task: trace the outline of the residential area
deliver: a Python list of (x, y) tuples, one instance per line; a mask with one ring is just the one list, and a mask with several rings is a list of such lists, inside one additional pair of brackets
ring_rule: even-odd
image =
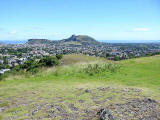
[(6, 71), (8, 71), (16, 66), (21, 64), (28, 60), (29, 59), (34, 58), (38, 59), (44, 56), (54, 56), (57, 54), (83, 54), (88, 56), (92, 56), (105, 57), (106, 59), (119, 61), (118, 60), (133, 58), (135, 57), (148, 56), (158, 54), (160, 53), (160, 44), (158, 43), (147, 44), (147, 43), (132, 44), (122, 43), (124, 44), (112, 43), (105, 43), (84, 45), (68, 44), (56, 44), (58, 43), (50, 44), (31, 44), (25, 43), (27, 44), (1, 44), (0, 47), (0, 74), (2, 74)]

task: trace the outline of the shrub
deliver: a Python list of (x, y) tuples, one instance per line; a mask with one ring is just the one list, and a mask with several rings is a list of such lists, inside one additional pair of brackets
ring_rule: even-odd
[(58, 65), (59, 63), (58, 59), (56, 57), (50, 56), (46, 56), (41, 59), (40, 60), (38, 64), (40, 64), (40, 66), (45, 66), (43, 67), (48, 66), (49, 67)]
[(38, 72), (40, 67), (50, 67), (55, 66), (59, 64), (59, 59), (63, 58), (62, 57), (60, 54), (58, 58), (53, 56), (46, 56), (40, 59), (39, 61), (35, 59), (30, 59), (22, 64), (20, 65), (15, 66), (10, 72), (5, 72), (5, 74), (0, 74), (0, 81), (4, 79), (9, 73), (14, 74), (18, 74), (16, 73), (21, 74), (23, 74), (27, 72), (30, 73), (34, 74)]
[(35, 59), (31, 59), (25, 62), (21, 65), (19, 65), (13, 68), (12, 71), (13, 72), (21, 71), (24, 70), (28, 72), (35, 73), (37, 73), (38, 72), (40, 67), (49, 67), (54, 66), (59, 64), (59, 62), (57, 58), (52, 56), (46, 56), (42, 58), (38, 61)]
[(121, 66), (114, 64), (111, 63), (107, 64), (90, 64), (86, 66), (82, 69), (82, 72), (84, 72), (90, 75), (99, 74), (97, 73), (108, 72), (106, 71), (111, 72), (116, 72), (120, 67)]
[(1, 73), (0, 75), (0, 81), (4, 80), (3, 79), (3, 75)]
[(63, 55), (61, 54), (57, 54), (56, 57), (58, 60), (62, 59)]

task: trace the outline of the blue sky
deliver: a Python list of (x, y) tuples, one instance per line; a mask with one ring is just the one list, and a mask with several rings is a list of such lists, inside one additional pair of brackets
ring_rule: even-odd
[(32, 38), (45, 38), (54, 40), (61, 39), (71, 36), (73, 34), (79, 35), (80, 34), (85, 35), (89, 35), (93, 37), (98, 40), (153, 40), (160, 40), (160, 0), (0, 0), (0, 40), (24, 40)]

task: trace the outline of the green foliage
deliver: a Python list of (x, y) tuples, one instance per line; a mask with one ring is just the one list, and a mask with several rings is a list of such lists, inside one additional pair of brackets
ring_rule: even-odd
[(120, 57), (116, 56), (114, 58), (115, 61), (119, 61), (120, 59)]
[(120, 66), (115, 64), (109, 63), (108, 64), (104, 63), (105, 64), (89, 64), (84, 68), (82, 70), (83, 72), (88, 74), (91, 75), (92, 75), (104, 72), (117, 72), (115, 71), (119, 70)]
[(50, 56), (46, 56), (41, 59), (40, 60), (38, 63), (40, 66), (44, 66), (45, 68), (45, 66), (49, 67), (58, 65), (59, 63), (58, 59), (57, 58), (57, 57)]
[(25, 62), (21, 65), (20, 66), (21, 69), (26, 69), (28, 71), (35, 66), (36, 66), (37, 62), (36, 63), (35, 59), (31, 59)]
[(22, 55), (22, 53), (27, 53), (33, 49), (31, 48), (20, 48), (16, 49), (8, 48), (4, 48), (6, 49), (2, 49), (1, 48), (0, 53), (6, 54), (15, 55), (19, 57), (23, 56)]
[(107, 52), (105, 56), (106, 58), (111, 56), (110, 55), (109, 53), (108, 53)]
[(3, 79), (3, 75), (1, 73), (0, 75), (0, 81), (4, 80)]
[(5, 103), (0, 103), (0, 107), (5, 107), (9, 105), (8, 102), (3, 102)]
[(20, 65), (14, 67), (11, 71), (12, 74), (16, 74), (17, 72), (20, 73), (25, 73), (22, 71), (26, 71), (29, 72), (34, 73), (38, 72), (38, 68), (40, 67), (38, 63), (35, 59), (31, 59), (27, 61)]
[(8, 71), (7, 70), (4, 74), (0, 74), (0, 81), (4, 80), (4, 78), (7, 78), (10, 72)]
[(5, 64), (0, 64), (0, 69), (5, 69), (9, 68), (9, 66)]
[(62, 54), (58, 54), (57, 53), (56, 58), (60, 60), (61, 58), (62, 60), (63, 56)]
[(27, 61), (20, 65), (16, 66), (12, 69), (10, 73), (15, 74), (17, 74), (17, 72), (20, 74), (25, 74), (23, 73), (28, 72), (34, 74), (40, 71), (38, 70), (43, 67), (50, 67), (55, 66), (59, 64), (59, 59), (58, 61), (57, 57), (49, 56), (45, 56), (39, 60), (37, 59), (31, 59)]

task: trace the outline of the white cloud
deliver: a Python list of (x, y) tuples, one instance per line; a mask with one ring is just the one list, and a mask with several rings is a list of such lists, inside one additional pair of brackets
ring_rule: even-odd
[(150, 30), (149, 28), (136, 28), (131, 31), (135, 32), (146, 32)]

